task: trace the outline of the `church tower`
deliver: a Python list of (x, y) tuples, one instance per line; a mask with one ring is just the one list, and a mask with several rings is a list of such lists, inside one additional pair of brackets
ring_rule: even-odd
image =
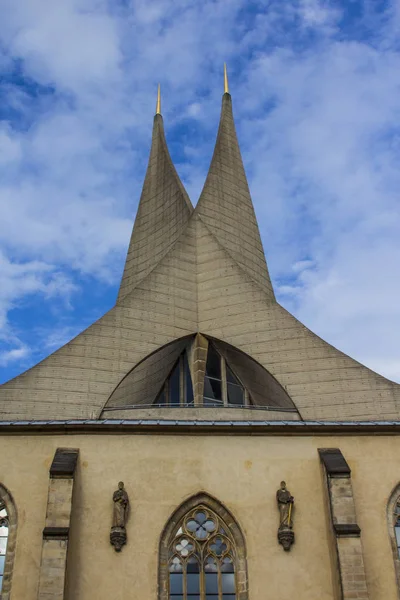
[(287, 600), (295, 596), (300, 600), (383, 600), (400, 597), (400, 480), (396, 448), (400, 449), (400, 386), (366, 368), (315, 335), (277, 303), (270, 278), (238, 142), (226, 72), (216, 145), (201, 195), (194, 208), (170, 157), (164, 130), (159, 89), (149, 160), (116, 304), (108, 313), (42, 362), (0, 387), (0, 583), (2, 600), (96, 600), (137, 598), (148, 600)]

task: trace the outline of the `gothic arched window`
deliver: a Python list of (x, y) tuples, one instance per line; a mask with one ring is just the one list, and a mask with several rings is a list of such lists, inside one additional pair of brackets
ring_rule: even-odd
[(397, 557), (400, 558), (400, 498), (396, 504), (394, 516), (394, 527), (396, 543), (397, 551)]
[(389, 535), (391, 543), (398, 587), (398, 597), (400, 600), (400, 484), (396, 486), (391, 495), (388, 504), (388, 514), (387, 512), (388, 521)]
[(7, 547), (9, 528), (9, 520), (6, 508), (4, 502), (0, 501), (0, 593), (1, 593), (3, 581)]
[(0, 484), (0, 596), (1, 600), (8, 600), (10, 594), (14, 552), (15, 552), (17, 517), (14, 503), (10, 494), (3, 485)]
[(215, 500), (204, 493), (191, 499), (178, 509), (165, 530), (160, 544), (160, 577), (159, 596), (160, 600), (247, 600), (247, 579), (244, 540), (239, 528), (230, 513)]

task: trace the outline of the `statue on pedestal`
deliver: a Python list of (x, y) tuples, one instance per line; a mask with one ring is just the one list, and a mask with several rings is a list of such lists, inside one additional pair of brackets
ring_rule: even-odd
[(110, 542), (114, 547), (117, 552), (121, 551), (123, 545), (127, 543), (126, 524), (129, 514), (129, 510), (130, 506), (128, 494), (124, 488), (124, 483), (119, 481), (118, 488), (114, 493), (113, 498), (114, 505), (113, 512), (113, 519), (110, 537)]
[(282, 481), (279, 489), (277, 490), (276, 495), (280, 516), (280, 523), (278, 531), (278, 541), (283, 547), (285, 551), (289, 551), (294, 542), (293, 521), (293, 512), (294, 498), (286, 487), (286, 482)]

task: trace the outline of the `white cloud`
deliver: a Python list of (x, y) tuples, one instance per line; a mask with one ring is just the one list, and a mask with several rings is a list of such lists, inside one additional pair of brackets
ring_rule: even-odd
[(64, 302), (68, 302), (72, 294), (77, 291), (77, 286), (66, 274), (59, 271), (52, 265), (37, 261), (31, 261), (22, 263), (10, 261), (5, 255), (0, 252), (0, 279), (2, 284), (0, 288), (0, 336), (9, 336), (7, 316), (9, 310), (16, 307), (20, 301), (27, 296), (39, 294), (48, 299), (57, 297), (61, 297)]
[(24, 345), (7, 351), (0, 351), (0, 366), (7, 366), (13, 362), (20, 361), (28, 356), (31, 350), (26, 346)]
[[(400, 291), (395, 269), (399, 262), (399, 165), (400, 67), (397, 51), (398, 13), (394, 8), (376, 20), (372, 4), (365, 2), (366, 17), (374, 23), (373, 39), (364, 41), (338, 34), (345, 11), (335, 1), (303, 0), (260, 2), (252, 12), (243, 0), (179, 0), (115, 2), (111, 5), (105, 0), (67, 0), (53, 5), (45, 0), (3, 0), (0, 30), (0, 68), (6, 73), (17, 67), (21, 85), (15, 86), (11, 80), (3, 86), (3, 106), (10, 108), (0, 129), (0, 270), (6, 284), (0, 292), (0, 315), (7, 352), (16, 357), (25, 342), (16, 322), (9, 317), (11, 311), (39, 293), (48, 305), (64, 294), (73, 301), (74, 290), (88, 275), (114, 286), (121, 270), (147, 158), (156, 85), (161, 80), (167, 138), (177, 131), (178, 167), (195, 202), (204, 181), (215, 137), (222, 89), (221, 64), (227, 60), (238, 130), (269, 265), (282, 301), (319, 334), (372, 367), (398, 379), (400, 315), (396, 300)], [(48, 339), (49, 350), (74, 334), (74, 324)]]

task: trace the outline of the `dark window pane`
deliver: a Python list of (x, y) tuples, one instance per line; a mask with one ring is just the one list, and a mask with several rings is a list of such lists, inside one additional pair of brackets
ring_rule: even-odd
[(232, 383), (237, 385), (241, 385), (239, 381), (234, 374), (228, 365), (226, 365), (226, 373), (227, 381), (228, 383)]
[(229, 593), (227, 594), (234, 593), (235, 593), (235, 582), (234, 573), (223, 573), (221, 574), (222, 580), (222, 590), (224, 594)]
[(183, 575), (179, 573), (170, 573), (170, 594), (182, 594), (183, 590)]
[(200, 592), (199, 574), (197, 573), (189, 573), (188, 571), (187, 576), (187, 593), (190, 594), (199, 594)]
[(188, 562), (187, 567), (187, 573), (191, 573), (198, 574), (199, 572), (199, 565), (197, 560), (192, 557), (191, 557)]
[(187, 596), (187, 600), (200, 600), (200, 596), (197, 594), (195, 595), (189, 595)]
[(169, 382), (169, 405), (180, 405), (180, 374), (179, 361), (178, 361), (170, 377)]
[(4, 571), (5, 556), (0, 556), (0, 575), (3, 575)]
[(400, 547), (400, 526), (396, 526), (395, 529), (396, 538), (397, 542), (397, 546)]
[(217, 573), (208, 573), (208, 571), (205, 575), (205, 579), (206, 593), (209, 594), (218, 594), (218, 577)]
[(221, 381), (210, 379), (206, 376), (204, 382), (204, 398), (205, 398), (222, 402), (222, 396)]
[(236, 598), (235, 594), (223, 594), (223, 600), (235, 600)]
[(209, 344), (207, 358), (206, 369), (206, 373), (209, 377), (213, 377), (217, 379), (221, 379), (221, 362), (220, 355), (216, 351), (212, 345), (213, 344)]
[(193, 403), (194, 399), (193, 394), (193, 389), (191, 376), (187, 357), (187, 353), (185, 351), (184, 356), (184, 370), (185, 390), (186, 394), (185, 403), (189, 404)]
[(227, 389), (228, 403), (230, 404), (243, 405), (244, 403), (244, 392), (243, 387), (229, 383), (227, 385)]

